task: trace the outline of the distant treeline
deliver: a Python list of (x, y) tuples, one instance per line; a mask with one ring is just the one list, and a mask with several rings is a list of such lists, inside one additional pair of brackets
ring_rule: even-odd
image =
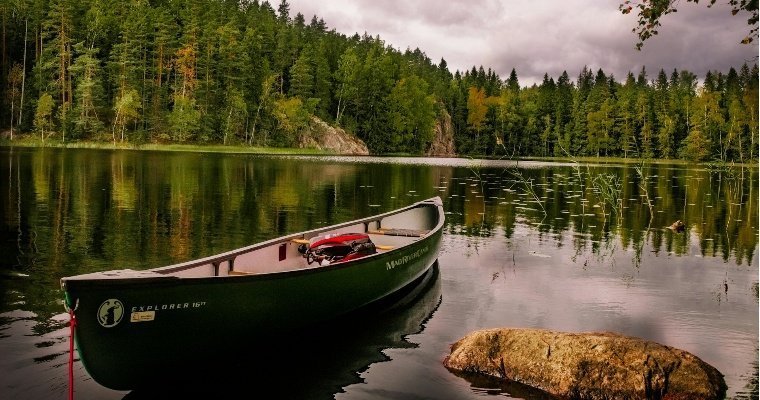
[(291, 15), (287, 0), (282, 0), (276, 10), (267, 2), (239, 0), (51, 0), (15, 0), (0, 4), (2, 31), (0, 86), (4, 94), (0, 122), (5, 137), (22, 132), (59, 140), (107, 140), (133, 142), (243, 143), (258, 146), (293, 147), (313, 115), (344, 128), (366, 142), (372, 153), (423, 153), (431, 144), (435, 122), (448, 113), (453, 126), (456, 151), (460, 154), (506, 156), (608, 156), (707, 159), (744, 161), (758, 158), (758, 66), (744, 66), (724, 72), (709, 72), (702, 81), (689, 71), (629, 74), (622, 83), (600, 69), (596, 72), (584, 68), (573, 82), (566, 72), (556, 79), (546, 76), (540, 85), (521, 87), (514, 69), (507, 80), (482, 67), (451, 74), (444, 59), (435, 65), (420, 49), (399, 51), (370, 34), (347, 36), (330, 29), (315, 15), (308, 23), (302, 14)]

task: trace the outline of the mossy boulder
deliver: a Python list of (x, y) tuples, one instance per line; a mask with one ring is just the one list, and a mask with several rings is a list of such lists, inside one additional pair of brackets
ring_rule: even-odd
[(703, 400), (724, 398), (727, 388), (722, 373), (689, 352), (653, 342), (609, 332), (571, 333), (537, 329), (522, 329), (500, 328), (472, 332), (453, 344), (450, 355), (445, 358), (444, 365), (451, 370), (482, 374), (525, 384), (545, 391), (561, 398), (592, 400), (623, 399)]

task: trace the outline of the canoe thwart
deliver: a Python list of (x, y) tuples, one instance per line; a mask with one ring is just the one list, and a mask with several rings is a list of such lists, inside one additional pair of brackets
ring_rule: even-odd
[(376, 230), (368, 230), (368, 233), (373, 234), (385, 235), (392, 236), (420, 237), (422, 237), (428, 233), (429, 233), (429, 230), (400, 229), (394, 228), (381, 228)]
[(381, 250), (392, 250), (394, 247), (395, 246), (385, 245), (375, 245), (376, 249)]
[(291, 242), (298, 244), (308, 244), (311, 242), (307, 239), (291, 239)]

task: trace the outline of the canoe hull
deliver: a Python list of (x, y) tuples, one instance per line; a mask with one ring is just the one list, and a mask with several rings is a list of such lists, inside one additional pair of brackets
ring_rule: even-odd
[(266, 343), (267, 338), (335, 318), (382, 299), (403, 288), (422, 276), (437, 259), (441, 243), (441, 229), (437, 229), (418, 241), (380, 257), (370, 257), (328, 267), (298, 270), (289, 272), (230, 277), (209, 277), (186, 279), (150, 279), (72, 280), (66, 283), (66, 296), (70, 304), (78, 303), (76, 341), (82, 363), (95, 381), (112, 389), (125, 390), (143, 386), (157, 385), (168, 370), (191, 366), (209, 356), (231, 351), (242, 342), (249, 346), (256, 343)]

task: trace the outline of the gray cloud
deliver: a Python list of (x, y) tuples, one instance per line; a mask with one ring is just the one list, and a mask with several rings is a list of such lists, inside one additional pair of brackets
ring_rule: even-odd
[(621, 15), (617, 8), (619, 1), (577, 0), (559, 2), (520, 0), (503, 1), (495, 0), (450, 1), (422, 0), (410, 2), (406, 0), (375, 1), (371, 0), (290, 0), (292, 14), (302, 12), (308, 21), (313, 14), (324, 19), (329, 28), (348, 35), (368, 33), (373, 36), (378, 35), (389, 45), (400, 50), (419, 48), (435, 62), (445, 58), (451, 70), (468, 70), (474, 65), (493, 69), (504, 79), (514, 67), (522, 85), (540, 82), (545, 72), (556, 79), (565, 69), (573, 80), (584, 65), (594, 70), (601, 68), (621, 81), (630, 70), (635, 74), (645, 65), (652, 80), (661, 67), (669, 73), (674, 69), (687, 69), (702, 77), (709, 70), (727, 71), (729, 67), (739, 68), (744, 62), (757, 63), (758, 49), (757, 44), (743, 45), (738, 42), (750, 31), (744, 15), (731, 16), (729, 7), (721, 0), (710, 9), (702, 4), (680, 3), (679, 12), (663, 18), (659, 35), (647, 41), (641, 52), (634, 49), (638, 37), (632, 32), (637, 20), (635, 15)]

